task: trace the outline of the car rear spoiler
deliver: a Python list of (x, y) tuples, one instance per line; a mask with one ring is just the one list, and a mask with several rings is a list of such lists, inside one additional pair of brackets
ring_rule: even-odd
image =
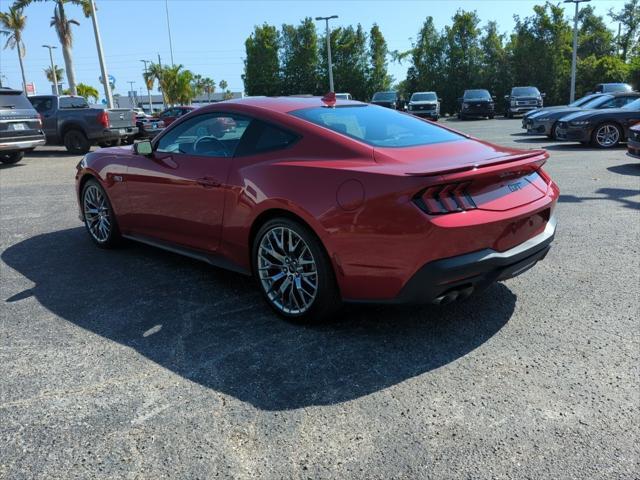
[(405, 175), (415, 177), (431, 177), (444, 176), (451, 177), (451, 179), (462, 178), (472, 175), (485, 174), (492, 174), (509, 171), (533, 171), (537, 170), (545, 164), (549, 156), (546, 150), (539, 149), (530, 151), (525, 153), (496, 157), (487, 159), (481, 162), (463, 165), (464, 166), (443, 169), (414, 172), (406, 172)]

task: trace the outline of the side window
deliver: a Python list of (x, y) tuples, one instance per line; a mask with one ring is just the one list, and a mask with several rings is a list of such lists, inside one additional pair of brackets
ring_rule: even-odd
[(160, 118), (165, 118), (171, 116), (173, 116), (175, 109), (170, 109), (160, 114)]
[(160, 139), (156, 146), (156, 152), (177, 153), (209, 157), (229, 157), (233, 156), (237, 146), (251, 121), (247, 118), (233, 114), (215, 113), (209, 113), (196, 116), (184, 122), (168, 132)]
[(615, 99), (615, 107), (618, 108), (622, 107), (635, 100), (639, 97), (621, 96)]
[(604, 109), (609, 108), (614, 108), (615, 106), (615, 104), (616, 98), (610, 98), (612, 99), (608, 100), (600, 105), (600, 108)]
[(32, 104), (35, 110), (39, 113), (47, 112), (51, 110), (53, 106), (52, 98), (38, 98), (36, 99), (32, 99)]
[(247, 133), (243, 138), (241, 143), (236, 152), (236, 156), (252, 155), (286, 148), (296, 142), (299, 137), (292, 133), (284, 130), (272, 125), (257, 120), (253, 120)]

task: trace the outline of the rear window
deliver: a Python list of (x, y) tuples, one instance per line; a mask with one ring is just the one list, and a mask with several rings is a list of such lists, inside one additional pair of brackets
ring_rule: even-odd
[(5, 109), (31, 109), (33, 108), (31, 104), (27, 98), (19, 91), (14, 91), (8, 92), (0, 92), (0, 108)]
[(320, 107), (298, 110), (291, 114), (315, 124), (348, 136), (373, 146), (382, 147), (406, 147), (454, 141), (464, 138), (460, 135), (410, 115), (386, 108), (374, 106), (361, 105), (330, 108)]
[(82, 97), (60, 97), (59, 102), (59, 109), (82, 108), (88, 108), (89, 106), (86, 100)]

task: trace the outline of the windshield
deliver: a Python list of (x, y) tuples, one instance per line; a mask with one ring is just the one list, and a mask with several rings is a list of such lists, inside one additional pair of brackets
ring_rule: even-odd
[(515, 97), (522, 96), (540, 96), (540, 94), (539, 90), (535, 87), (514, 87), (511, 92), (511, 96), (517, 96)]
[(376, 93), (375, 93), (372, 100), (375, 101), (393, 101), (397, 98), (395, 92), (378, 92)]
[(568, 105), (568, 106), (573, 107), (577, 107), (585, 105), (587, 103), (592, 100), (602, 95), (600, 94), (591, 94), (578, 99)]
[(292, 115), (374, 146), (381, 147), (406, 147), (454, 141), (462, 139), (461, 135), (406, 114), (393, 110), (376, 106), (363, 106), (362, 105), (332, 108), (320, 107), (304, 109), (291, 112)]
[(635, 110), (640, 111), (640, 98), (637, 99), (629, 103), (622, 107), (622, 108), (630, 110)]
[(424, 93), (414, 93), (411, 97), (410, 101), (414, 102), (421, 101), (437, 101), (437, 97), (435, 93), (431, 92), (428, 92)]
[(605, 84), (604, 89), (608, 92), (619, 92), (632, 91), (632, 89), (630, 85), (623, 83), (614, 83), (612, 84)]
[(604, 103), (610, 100), (615, 97), (609, 95), (602, 95), (582, 105), (582, 107), (586, 109), (590, 109), (597, 108)]
[(491, 100), (491, 96), (487, 90), (468, 90), (464, 92), (464, 97), (462, 97), (466, 100)]

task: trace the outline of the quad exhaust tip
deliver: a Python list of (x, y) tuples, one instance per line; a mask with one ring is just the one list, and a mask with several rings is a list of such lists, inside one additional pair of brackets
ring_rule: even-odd
[(432, 303), (436, 305), (445, 305), (450, 303), (456, 300), (460, 300), (468, 297), (474, 292), (474, 287), (471, 285), (463, 288), (461, 287), (451, 290), (433, 300)]

